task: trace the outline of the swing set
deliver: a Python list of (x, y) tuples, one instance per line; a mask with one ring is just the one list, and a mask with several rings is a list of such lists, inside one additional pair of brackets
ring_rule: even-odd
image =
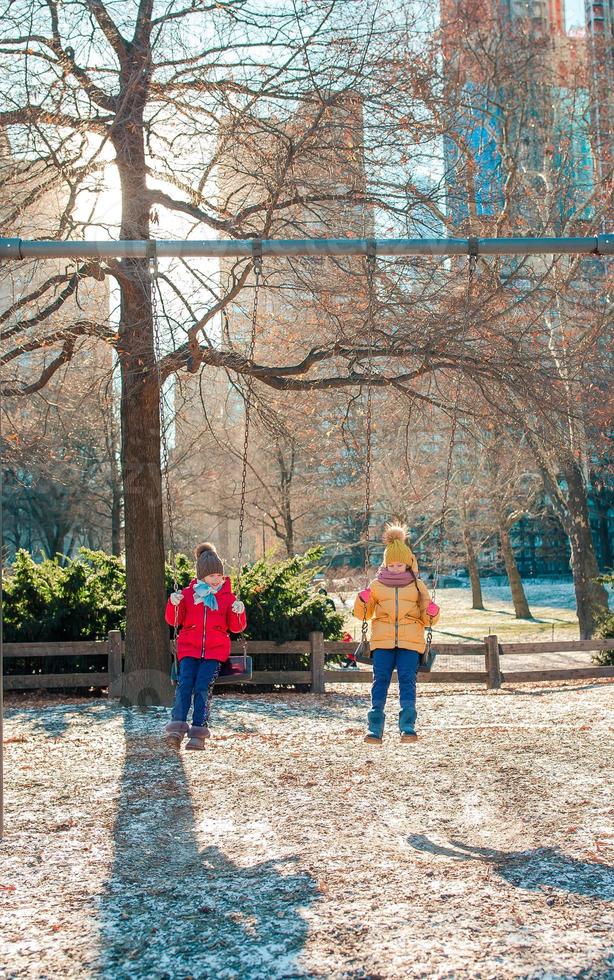
[[(369, 551), (370, 541), (373, 431), (372, 416), (373, 343), (375, 320), (375, 286), (377, 243), (375, 239), (368, 239), (366, 249), (367, 305), (366, 414), (365, 495), (364, 520), (364, 565), (365, 589), (369, 583), (370, 556)], [(162, 453), (162, 476), (164, 485), (174, 592), (178, 590), (174, 528), (169, 472), (169, 458), (160, 371), (161, 341), (155, 287), (152, 291), (152, 311), (160, 400)], [(445, 538), (445, 521), (458, 416), (461, 374), (458, 370), (445, 475), (431, 595), (431, 603), (435, 601)], [(246, 502), (246, 488), (251, 418), (253, 399), (252, 380), (248, 377), (244, 399), (244, 435), (239, 514), (238, 549), (236, 559), (237, 574), (236, 595), (240, 599), (241, 578)], [(254, 296), (250, 322), (250, 338), (247, 359), (249, 363), (253, 362), (258, 330), (258, 311), (263, 261), (261, 240), (252, 242), (252, 258), (254, 277)], [(241, 655), (231, 657), (222, 667), (216, 683), (233, 683), (252, 679), (252, 658), (248, 656), (245, 636), (243, 632), (240, 639), (244, 648)], [(478, 239), (468, 239), (469, 252), (465, 328), (469, 327), (469, 307), (479, 248)], [(361, 639), (355, 651), (354, 660), (372, 666), (366, 610), (361, 625)], [(436, 655), (432, 647), (432, 628), (429, 624), (426, 633), (426, 649), (420, 656), (419, 670), (427, 672), (432, 669)], [(173, 661), (170, 680), (176, 685), (179, 674), (177, 655), (178, 609), (175, 605), (175, 618), (171, 648)], [(151, 275), (155, 283), (158, 271), (156, 250), (150, 244), (148, 251)]]
[[(155, 264), (159, 258), (183, 257), (246, 257), (252, 259), (256, 279), (249, 356), (253, 360), (257, 326), (258, 300), (263, 256), (312, 256), (317, 255), (366, 256), (369, 294), (368, 323), (369, 347), (367, 361), (367, 452), (365, 476), (365, 576), (369, 566), (369, 527), (371, 512), (372, 400), (373, 288), (376, 256), (469, 256), (469, 288), (477, 255), (580, 255), (606, 257), (614, 255), (614, 232), (586, 237), (541, 237), (437, 239), (364, 239), (252, 240), (108, 241), (50, 241), (0, 237), (0, 260), (107, 258), (147, 259)], [(246, 480), (252, 404), (251, 382), (247, 382), (245, 399), (245, 421), (239, 525), (237, 593), (239, 596), (245, 514)], [(447, 499), (456, 427), (459, 385), (457, 385), (439, 530), (432, 596), (435, 597), (443, 545)], [(173, 517), (168, 474), (168, 449), (164, 420), (162, 416), (162, 456), (168, 524), (175, 589), (177, 590)], [(0, 647), (0, 838), (3, 832), (2, 656)], [(252, 675), (244, 639), (244, 658), (236, 665), (238, 672), (231, 680)], [(159, 363), (160, 337), (158, 317), (154, 316), (155, 341)], [(430, 629), (427, 633), (428, 650), (432, 637)], [(366, 623), (363, 623), (363, 637), (366, 642)], [(165, 410), (161, 396), (161, 414)]]
[[(614, 233), (580, 238), (530, 238), (404, 239), (345, 239), (210, 241), (161, 241), (77, 242), (27, 241), (17, 238), (0, 238), (0, 259), (53, 258), (118, 258), (147, 259), (154, 286), (151, 292), (154, 341), (160, 396), (162, 471), (174, 591), (178, 591), (173, 511), (169, 473), (169, 455), (160, 370), (161, 338), (155, 286), (159, 257), (251, 257), (255, 281), (249, 346), (247, 360), (253, 362), (258, 328), (258, 306), (264, 256), (360, 255), (366, 257), (367, 288), (366, 429), (364, 532), (364, 566), (365, 588), (369, 582), (373, 430), (372, 417), (373, 343), (375, 312), (375, 277), (377, 256), (468, 256), (465, 331), (469, 326), (471, 292), (478, 256), (563, 254), (608, 256), (614, 254)], [(459, 368), (457, 375), (432, 581), (431, 602), (435, 601), (445, 538), (445, 524), (458, 417), (461, 373)], [(252, 380), (248, 378), (243, 396), (245, 406), (239, 517), (236, 595), (240, 598), (246, 504), (246, 487), (253, 394)], [(229, 658), (216, 683), (228, 683), (249, 679), (252, 673), (252, 660), (247, 654), (245, 635), (241, 634), (243, 654)], [(371, 665), (365, 605), (360, 641), (355, 652), (355, 660)], [(435, 657), (432, 647), (432, 629), (429, 625), (426, 634), (426, 649), (420, 660), (420, 670), (430, 671)], [(178, 673), (176, 643), (178, 631), (178, 611), (176, 606), (173, 632), (171, 678), (176, 684)]]
[[(152, 281), (157, 279), (158, 259), (164, 257), (251, 257), (255, 280), (248, 362), (253, 361), (258, 325), (258, 305), (264, 256), (366, 255), (367, 292), (366, 429), (364, 574), (368, 582), (371, 507), (373, 339), (375, 310), (375, 273), (377, 256), (468, 256), (467, 312), (464, 325), (469, 326), (469, 303), (478, 255), (505, 255), (585, 254), (605, 257), (614, 254), (614, 234), (602, 234), (597, 236), (568, 238), (530, 238), (404, 239), (344, 239), (211, 241), (156, 241), (152, 240), (111, 242), (89, 241), (65, 242), (0, 238), (0, 259), (14, 260), (32, 258), (143, 258), (148, 259)], [(246, 381), (244, 425), (237, 562), (237, 598), (240, 594), (246, 500), (246, 481), (253, 396), (252, 381)], [(435, 600), (438, 577), (440, 573), (453, 451), (457, 426), (460, 385), (460, 370), (457, 377), (436, 553), (431, 600)], [(169, 474), (169, 457), (164, 410), (164, 397), (160, 393), (162, 465), (174, 590), (178, 592), (174, 529)], [(155, 287), (152, 291), (152, 310), (156, 359), (159, 387), (161, 392), (160, 362), (161, 342)], [(250, 669), (245, 646), (242, 658), (235, 658), (226, 680), (242, 679)], [(363, 619), (361, 642), (356, 652), (358, 659), (371, 663), (366, 640), (367, 624)], [(427, 630), (427, 652), (430, 648), (432, 632)], [(175, 645), (177, 633), (177, 610), (173, 640)]]
[[(179, 592), (176, 556), (173, 513), (169, 469), (169, 453), (160, 369), (161, 351), (162, 347), (155, 286), (158, 272), (157, 257), (154, 250), (149, 254), (150, 271), (153, 282), (151, 293), (156, 366), (160, 395), (161, 469), (167, 515), (171, 564), (173, 577), (173, 591)], [(243, 446), (238, 538), (236, 598), (241, 599), (241, 579), (246, 501), (247, 472), (252, 404), (252, 385), (249, 379), (244, 397), (244, 442)], [(251, 679), (253, 667), (252, 658), (248, 655), (245, 634), (243, 630), (239, 637), (243, 648), (241, 655), (233, 655), (222, 664), (215, 685), (234, 683)], [(251, 330), (248, 360), (253, 361), (257, 334), (258, 302), (262, 269), (262, 258), (257, 254), (252, 262), (255, 279), (254, 300), (251, 321)], [(172, 663), (170, 675), (172, 684), (176, 687), (179, 677), (179, 663), (177, 655), (178, 619), (178, 607), (175, 605), (171, 649)]]
[[(371, 492), (372, 444), (372, 393), (371, 388), (374, 321), (376, 254), (374, 245), (370, 244), (367, 253), (367, 329), (368, 343), (367, 366), (365, 492), (364, 525), (365, 529), (364, 562), (363, 571), (366, 590), (369, 585), (370, 556), (369, 552), (371, 515), (372, 517)], [(443, 488), (441, 512), (438, 524), (438, 532), (431, 591), (431, 602), (435, 603), (438, 581), (440, 573), (445, 539), (445, 523), (459, 408), (459, 400), (461, 385), (461, 372), (459, 368), (456, 379), (456, 388), (451, 419), (451, 426)], [(466, 297), (466, 311), (463, 333), (467, 332), (469, 326), (470, 302), (479, 251), (477, 239), (469, 238), (468, 243), (468, 273)], [(365, 602), (361, 628), (361, 639), (354, 653), (354, 660), (372, 667), (372, 655), (368, 638), (367, 607)], [(432, 646), (433, 631), (430, 624), (426, 630), (426, 650), (419, 655), (419, 671), (431, 672), (437, 654)]]
[[(432, 254), (459, 254), (458, 247), (464, 247), (464, 240), (447, 240), (445, 253), (440, 240), (423, 241), (366, 239), (363, 253), (362, 244), (353, 240), (317, 240), (309, 242), (278, 242), (255, 239), (248, 243), (255, 281), (249, 346), (247, 360), (253, 362), (258, 329), (258, 309), (264, 250), (271, 256), (281, 254), (353, 254), (357, 246), (366, 257), (367, 304), (366, 334), (367, 338), (366, 376), (366, 427), (364, 533), (364, 576), (366, 589), (369, 583), (373, 432), (372, 413), (373, 349), (376, 292), (375, 283), (377, 254), (424, 254), (425, 247)], [(608, 255), (613, 249), (612, 235), (586, 239), (479, 239), (472, 236), (466, 240), (467, 265), (468, 273), (465, 305), (464, 334), (468, 331), (470, 323), (470, 304), (478, 254), (519, 254), (518, 242), (522, 242), (522, 254), (566, 253)], [(160, 399), (162, 451), (162, 476), (164, 485), (174, 590), (178, 591), (174, 529), (169, 473), (169, 458), (160, 371), (161, 340), (155, 287), (152, 291), (152, 310)], [(435, 602), (445, 542), (445, 524), (458, 419), (461, 376), (460, 367), (457, 371), (449, 440), (432, 580), (431, 602)], [(253, 394), (252, 379), (248, 378), (245, 384), (244, 403), (244, 435), (239, 515), (236, 595), (240, 598), (246, 501), (246, 487)], [(248, 656), (245, 637), (242, 632), (243, 653), (232, 657), (223, 667), (216, 683), (230, 683), (251, 679), (252, 659)], [(354, 655), (355, 661), (372, 665), (365, 605), (361, 628), (361, 638)], [(150, 241), (146, 243), (146, 257), (150, 264), (150, 273), (155, 285), (158, 271), (158, 256), (165, 253), (164, 244)], [(426, 631), (426, 649), (420, 656), (419, 671), (431, 671), (436, 654), (432, 646), (433, 631), (429, 624)], [(178, 610), (175, 606), (175, 621), (173, 630), (171, 679), (176, 685), (178, 676), (176, 645), (178, 629)], [(223, 243), (215, 251), (217, 255), (240, 254), (246, 243)], [(124, 243), (133, 247), (133, 255), (141, 243)], [(210, 247), (219, 243), (196, 243)], [(183, 242), (185, 248), (193, 244)]]

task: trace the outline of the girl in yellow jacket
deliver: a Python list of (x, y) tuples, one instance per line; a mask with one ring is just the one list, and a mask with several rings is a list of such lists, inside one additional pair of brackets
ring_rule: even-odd
[(384, 534), (385, 549), (383, 563), (376, 578), (357, 597), (354, 608), (354, 615), (361, 620), (372, 620), (371, 638), (374, 678), (371, 694), (372, 707), (368, 714), (368, 731), (364, 741), (378, 744), (382, 741), (385, 719), (384, 708), (393, 671), (397, 669), (400, 697), (399, 728), (402, 742), (416, 741), (416, 678), (419, 662), (419, 654), (425, 651), (425, 628), (436, 623), (439, 617), (439, 608), (430, 601), (428, 589), (418, 576), (417, 561), (406, 540), (407, 527), (388, 524)]

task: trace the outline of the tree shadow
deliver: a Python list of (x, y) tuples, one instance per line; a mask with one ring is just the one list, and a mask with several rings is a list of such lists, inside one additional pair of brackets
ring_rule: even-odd
[(583, 861), (567, 856), (557, 847), (532, 849), (524, 851), (506, 851), (470, 845), (454, 840), (450, 841), (450, 846), (437, 845), (424, 835), (410, 835), (408, 843), (417, 850), (462, 861), (476, 861), (491, 865), (504, 880), (518, 888), (535, 891), (550, 887), (573, 894), (605, 900), (614, 900), (614, 867), (602, 863)]
[[(249, 824), (232, 826), (226, 813), (205, 809), (194, 812), (182, 756), (163, 747), (159, 734), (167, 713), (162, 709), (124, 711), (126, 752), (113, 831), (115, 853), (112, 871), (96, 907), (100, 932), (99, 947), (89, 967), (94, 975), (109, 978), (169, 978), (307, 977), (296, 961), (307, 940), (308, 926), (301, 912), (318, 898), (315, 881), (306, 873), (295, 868), (296, 858), (271, 859), (237, 864), (227, 855), (219, 837), (226, 835), (230, 845), (237, 835), (250, 837)], [(215, 831), (212, 844), (203, 846), (197, 834), (197, 824), (201, 824), (200, 839)], [(207, 780), (206, 756), (202, 756), (202, 780)]]
[[(572, 691), (584, 691), (607, 686), (607, 684), (587, 681), (586, 683), (570, 685), (566, 683), (560, 686), (548, 688), (527, 689), (526, 682), (523, 686), (513, 685), (508, 682), (506, 687), (499, 690), (499, 695), (521, 695), (533, 697), (549, 696), (553, 695), (562, 694)], [(607, 682), (611, 682), (610, 678), (603, 678)]]
[(79, 703), (45, 705), (22, 708), (10, 707), (5, 712), (5, 720), (18, 720), (21, 728), (34, 734), (42, 732), (51, 737), (59, 737), (65, 734), (75, 721), (86, 719), (89, 726), (99, 723), (104, 723), (116, 716), (118, 709), (117, 702), (100, 699), (94, 702), (90, 700)]
[(436, 648), (437, 642), (437, 637), (448, 637), (457, 638), (465, 641), (469, 641), (478, 643), (482, 643), (484, 638), (483, 636), (475, 636), (468, 634), (462, 634), (449, 630), (445, 630), (441, 629), (439, 630), (433, 629), (433, 644)]
[[(505, 609), (501, 609), (494, 607), (485, 607), (482, 609), (477, 611), (494, 615), (503, 616), (516, 619), (516, 615), (513, 610)], [(536, 621), (531, 617), (521, 617), (521, 621)]]
[(504, 616), (515, 619), (519, 622), (524, 622), (533, 624), (550, 625), (558, 623), (566, 625), (575, 625), (567, 619), (554, 617), (549, 617), (545, 619), (533, 616), (525, 617), (516, 617), (514, 610), (506, 610), (493, 607), (489, 607), (479, 611), (495, 615)]

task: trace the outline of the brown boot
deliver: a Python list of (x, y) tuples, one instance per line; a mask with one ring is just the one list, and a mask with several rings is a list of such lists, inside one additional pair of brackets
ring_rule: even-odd
[(179, 750), (184, 737), (188, 733), (189, 727), (188, 722), (172, 721), (167, 724), (164, 733), (164, 739), (169, 748)]
[(185, 746), (186, 750), (204, 750), (206, 739), (210, 738), (210, 732), (207, 726), (191, 726), (188, 731), (189, 739)]

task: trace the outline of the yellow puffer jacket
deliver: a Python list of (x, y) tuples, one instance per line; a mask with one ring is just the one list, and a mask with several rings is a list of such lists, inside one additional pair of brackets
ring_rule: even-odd
[[(401, 587), (389, 587), (375, 579), (370, 584), (371, 595), (366, 607), (366, 619), (372, 621), (370, 644), (372, 649), (392, 649), (397, 647), (416, 651), (420, 653), (425, 650), (425, 627), (437, 623), (440, 614), (431, 618), (425, 612), (430, 600), (427, 588), (421, 580)], [(354, 608), (354, 616), (362, 621), (366, 605), (357, 597)]]

